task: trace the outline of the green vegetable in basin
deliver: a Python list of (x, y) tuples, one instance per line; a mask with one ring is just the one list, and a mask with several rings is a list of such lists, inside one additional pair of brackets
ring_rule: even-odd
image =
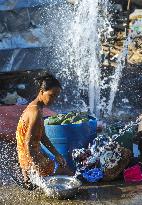
[(79, 124), (84, 122), (88, 122), (88, 118), (83, 118), (85, 119), (82, 119), (71, 124)]
[(45, 126), (46, 124), (51, 125), (57, 125), (61, 124), (62, 120), (56, 116), (52, 116), (54, 117), (50, 117), (44, 121)]
[(61, 125), (66, 124), (70, 124), (71, 122), (71, 118), (67, 118), (69, 119), (65, 119), (61, 124)]
[(69, 114), (59, 114), (55, 116), (52, 116), (47, 119), (45, 119), (44, 124), (47, 125), (58, 125), (62, 124), (60, 125), (69, 124), (78, 124), (89, 121), (89, 117), (87, 112), (76, 112), (78, 113), (72, 112), (67, 113)]
[(69, 112), (69, 113), (64, 115), (65, 117), (65, 119), (74, 117), (76, 114), (75, 112)]

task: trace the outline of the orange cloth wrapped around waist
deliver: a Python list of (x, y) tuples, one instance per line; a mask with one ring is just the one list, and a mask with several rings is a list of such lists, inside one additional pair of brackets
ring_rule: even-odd
[[(25, 124), (24, 121), (20, 120), (18, 124), (16, 134), (17, 146), (18, 158), (20, 165), (21, 168), (26, 171), (29, 171), (33, 165), (35, 168), (35, 163), (31, 155), (30, 155), (27, 143), (26, 144), (27, 138), (26, 140), (27, 136), (26, 136), (28, 129), (28, 125)], [(39, 133), (37, 137), (36, 138), (36, 144), (34, 141), (34, 146), (33, 144), (32, 148), (37, 156), (35, 157), (38, 158), (39, 158), (41, 162), (45, 160), (47, 162), (44, 164), (48, 165), (45, 167), (41, 166), (37, 167), (38, 170), (40, 175), (43, 176), (47, 176), (53, 174), (54, 170), (54, 163), (53, 161), (48, 159), (48, 158), (49, 157), (45, 158), (40, 151), (40, 142), (42, 134), (42, 126)]]

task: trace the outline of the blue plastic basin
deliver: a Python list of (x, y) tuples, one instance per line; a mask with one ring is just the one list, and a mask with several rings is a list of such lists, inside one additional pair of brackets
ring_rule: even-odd
[[(96, 136), (96, 132), (97, 122), (96, 118), (94, 118), (90, 116), (89, 118), (90, 118), (88, 122), (86, 122), (78, 124), (74, 124), (54, 125), (45, 125), (45, 130), (46, 136), (47, 136), (58, 151), (66, 159), (69, 166), (73, 168), (73, 164), (71, 155), (73, 150), (73, 149), (78, 148), (83, 148), (81, 147), (87, 148), (88, 144), (91, 143)], [(49, 151), (45, 148), (42, 151), (47, 153), (47, 155)]]

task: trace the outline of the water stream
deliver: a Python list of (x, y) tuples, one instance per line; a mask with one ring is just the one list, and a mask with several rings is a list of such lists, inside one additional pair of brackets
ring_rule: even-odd
[[(61, 71), (59, 71), (57, 75), (67, 79), (70, 80), (76, 84), (75, 91), (73, 89), (73, 96), (75, 94), (74, 99), (76, 99), (76, 104), (83, 109), (87, 108), (90, 112), (92, 114), (100, 115), (101, 95), (101, 70), (100, 66), (101, 58), (101, 41), (102, 33), (104, 33), (104, 37), (106, 38), (110, 31), (110, 24), (108, 20), (108, 5), (110, 5), (108, 0), (84, 0), (76, 4), (74, 8), (74, 15), (72, 20), (68, 29), (64, 33), (62, 41), (58, 46), (58, 58), (62, 63), (63, 67)], [(65, 89), (68, 86), (64, 85)]]
[(124, 69), (126, 65), (125, 61), (128, 55), (128, 47), (130, 43), (131, 43), (133, 39), (136, 34), (137, 33), (129, 33), (125, 41), (124, 42), (122, 50), (119, 55), (117, 59), (117, 65), (114, 71), (114, 73), (111, 77), (110, 86), (109, 84), (110, 89), (109, 102), (108, 100), (107, 107), (107, 114), (109, 114), (110, 115), (112, 111), (113, 104), (116, 94), (118, 90), (119, 83), (122, 76), (123, 70)]
[[(109, 74), (109, 76), (104, 78), (101, 64), (102, 52), (103, 54), (102, 45), (102, 38), (107, 40), (108, 37), (110, 37), (110, 32), (112, 31), (110, 19), (111, 19), (111, 12), (112, 6), (109, 0), (83, 0), (74, 6), (74, 14), (72, 20), (63, 34), (62, 42), (58, 46), (58, 59), (62, 62), (63, 68), (59, 71), (57, 75), (66, 79), (69, 82), (64, 84), (65, 89), (69, 87), (70, 82), (76, 86), (74, 89), (72, 86), (72, 95), (74, 96), (74, 100), (73, 104), (78, 105), (77, 108), (88, 109), (91, 114), (95, 114), (99, 119), (102, 109), (105, 115), (111, 115), (116, 94), (118, 90), (119, 85), (125, 66), (125, 60), (128, 54), (128, 47), (132, 40), (135, 35), (134, 33), (130, 33), (124, 42), (122, 50), (118, 55), (115, 68), (113, 68), (113, 73)], [(106, 98), (104, 94), (106, 87), (109, 96)], [(67, 94), (66, 98), (68, 102), (69, 97)]]

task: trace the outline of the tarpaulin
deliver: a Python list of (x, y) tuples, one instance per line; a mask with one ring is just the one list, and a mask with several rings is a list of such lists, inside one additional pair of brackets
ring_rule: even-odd
[[(0, 138), (2, 138), (6, 140), (10, 140), (15, 141), (16, 137), (16, 133), (15, 135), (17, 124), (21, 115), (23, 111), (26, 107), (27, 106), (19, 105), (12, 105), (10, 106), (0, 106)], [(52, 111), (47, 108), (44, 108), (43, 110), (43, 114), (46, 118), (46, 116), (50, 116), (56, 113)]]

